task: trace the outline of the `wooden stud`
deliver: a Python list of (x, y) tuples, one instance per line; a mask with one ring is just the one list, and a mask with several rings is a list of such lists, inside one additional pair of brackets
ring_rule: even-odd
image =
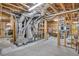
[(45, 19), (44, 24), (44, 39), (47, 39), (47, 21)]
[(13, 35), (13, 41), (12, 39), (13, 43), (15, 43), (16, 39), (16, 32), (15, 21), (12, 15), (11, 18), (12, 23)]
[[(66, 48), (66, 31), (64, 34), (64, 45)], [(66, 23), (66, 18), (65, 20), (65, 25)]]
[(73, 40), (72, 35), (72, 14), (71, 16), (71, 22), (70, 20), (71, 28), (71, 49), (72, 47), (72, 38)]
[[(63, 3), (60, 3), (60, 5), (64, 11), (66, 11), (65, 7)], [(66, 18), (67, 16), (69, 20), (69, 17), (67, 13), (66, 14)]]
[[(2, 8), (4, 9), (4, 8), (10, 11), (9, 12), (9, 13), (12, 12), (16, 11), (19, 12), (23, 11), (25, 10), (21, 10), (18, 8), (14, 8), (16, 7), (10, 8), (12, 7), (8, 6), (9, 4), (3, 4), (5, 3), (1, 4)], [(14, 5), (11, 4), (13, 7)]]
[(15, 25), (15, 21), (13, 27), (14, 27), (13, 30), (13, 40), (14, 38), (13, 43), (15, 43), (16, 39), (16, 34)]
[(50, 7), (56, 14), (57, 12), (57, 11), (54, 7), (50, 5)]
[(57, 39), (57, 44), (59, 48), (60, 46), (60, 37), (59, 26), (59, 20), (58, 23), (58, 28)]
[(64, 47), (66, 47), (66, 31), (64, 34)]
[(26, 11), (26, 10), (20, 7), (13, 4), (8, 3), (8, 5), (20, 10)]
[(60, 35), (59, 31), (57, 35), (58, 43), (58, 48), (60, 45)]

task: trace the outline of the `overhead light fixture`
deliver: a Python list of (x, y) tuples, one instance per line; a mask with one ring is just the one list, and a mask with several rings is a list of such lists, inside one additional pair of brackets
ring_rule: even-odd
[(29, 11), (31, 11), (37, 7), (43, 4), (44, 3), (39, 3), (29, 9)]

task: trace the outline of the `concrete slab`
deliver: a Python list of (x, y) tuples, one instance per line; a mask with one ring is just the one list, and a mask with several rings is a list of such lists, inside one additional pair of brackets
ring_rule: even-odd
[(30, 46), (26, 47), (23, 49), (22, 49), (8, 53), (3, 55), (4, 56), (79, 56), (75, 50), (70, 48), (62, 47), (58, 48), (56, 44), (56, 40), (54, 38), (50, 38), (52, 39), (40, 41), (39, 43), (33, 44), (31, 45), (30, 43)]
[(14, 45), (10, 46), (11, 47), (3, 48), (1, 51), (1, 55), (2, 55), (15, 51), (20, 50), (25, 48), (36, 44), (44, 40), (44, 39), (30, 43), (26, 44), (28, 45), (23, 45), (19, 47), (18, 47)]

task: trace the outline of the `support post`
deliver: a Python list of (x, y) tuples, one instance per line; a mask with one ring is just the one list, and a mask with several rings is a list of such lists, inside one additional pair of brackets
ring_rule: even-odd
[(65, 35), (64, 38), (64, 47), (66, 47), (66, 32), (63, 34)]
[(58, 31), (57, 36), (57, 40), (58, 38), (57, 42), (58, 40), (58, 48), (60, 45), (60, 33)]
[(11, 16), (12, 23), (11, 21), (12, 25), (13, 33), (13, 37), (12, 42), (15, 43), (16, 39), (16, 26), (15, 28), (16, 24), (15, 26), (15, 21), (13, 16)]
[(44, 39), (47, 39), (47, 21), (45, 19), (44, 24)]
[(71, 49), (73, 45), (72, 44), (72, 38), (73, 40), (72, 35), (72, 18), (70, 23), (71, 25)]
[(16, 32), (15, 23), (14, 21), (13, 28), (13, 43), (15, 43), (16, 39)]
[[(66, 36), (67, 32), (66, 34), (66, 29), (65, 27), (64, 39), (64, 47), (66, 47)], [(66, 19), (65, 21), (65, 26), (66, 24)]]
[(58, 28), (57, 39), (57, 44), (59, 48), (60, 46), (60, 37), (59, 26), (59, 20), (58, 23)]

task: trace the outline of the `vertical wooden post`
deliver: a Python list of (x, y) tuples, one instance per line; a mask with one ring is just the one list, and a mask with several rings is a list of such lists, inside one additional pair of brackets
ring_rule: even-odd
[(15, 21), (12, 15), (11, 18), (12, 23), (13, 35), (13, 41), (12, 39), (13, 43), (15, 43), (16, 39), (16, 32)]
[[(64, 39), (64, 45), (66, 48), (66, 30), (65, 28)], [(64, 21), (65, 23), (66, 26), (66, 20)]]
[(44, 39), (47, 39), (47, 21), (45, 19), (44, 24)]
[(71, 49), (72, 47), (72, 38), (73, 40), (72, 35), (72, 16), (71, 18), (70, 24), (71, 26), (71, 31), (70, 29), (71, 33)]
[(59, 48), (60, 46), (60, 37), (59, 26), (59, 20), (58, 23), (58, 29), (57, 38), (57, 42)]
[(66, 32), (63, 34), (65, 35), (64, 38), (64, 45), (66, 48)]
[(60, 45), (60, 36), (59, 31), (57, 35), (58, 43), (58, 48)]
[(15, 23), (14, 21), (13, 28), (13, 43), (15, 43), (16, 39), (16, 32)]

